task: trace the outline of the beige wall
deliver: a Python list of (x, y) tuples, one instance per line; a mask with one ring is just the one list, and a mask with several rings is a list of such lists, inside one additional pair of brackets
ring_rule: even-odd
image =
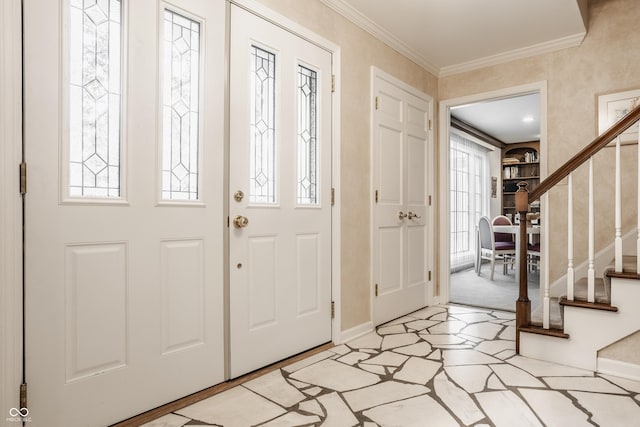
[(258, 0), (268, 7), (327, 39), (341, 47), (341, 107), (341, 194), (338, 195), (342, 211), (341, 225), (342, 233), (342, 270), (341, 274), (342, 330), (346, 330), (370, 320), (370, 195), (370, 67), (373, 65), (437, 99), (437, 78), (316, 0)]
[[(549, 173), (555, 170), (596, 136), (597, 95), (640, 87), (640, 32), (637, 27), (640, 17), (640, 8), (637, 0), (590, 0), (589, 31), (581, 46), (439, 79), (438, 96), (443, 100), (544, 80), (548, 81), (548, 152), (541, 154), (547, 156)], [(551, 243), (547, 249), (550, 255), (550, 281), (561, 276), (566, 269), (566, 184), (552, 191), (549, 198)], [(586, 258), (587, 245), (586, 218), (586, 175), (583, 167), (574, 178), (574, 196), (578, 209), (576, 213), (576, 260), (580, 262)], [(596, 251), (613, 240), (613, 190), (600, 188), (595, 195), (599, 208), (596, 218)], [(594, 163), (598, 185), (613, 183), (612, 170), (613, 149), (605, 149)], [(626, 191), (635, 191), (636, 185), (635, 152), (636, 146), (623, 147), (624, 170), (623, 185)], [(635, 202), (624, 206), (625, 231), (632, 229), (636, 213)]]

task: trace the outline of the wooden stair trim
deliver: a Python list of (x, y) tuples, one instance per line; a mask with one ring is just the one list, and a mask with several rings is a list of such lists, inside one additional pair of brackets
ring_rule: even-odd
[(554, 337), (564, 339), (568, 339), (570, 336), (561, 329), (554, 328), (546, 329), (540, 326), (529, 325), (527, 326), (522, 326), (518, 328), (518, 332), (523, 332)]
[(560, 299), (559, 304), (562, 306), (569, 306), (590, 309), (600, 310), (604, 311), (617, 312), (618, 308), (609, 304), (605, 303), (600, 303), (596, 302), (592, 303), (586, 301), (576, 300), (570, 301), (564, 297)]
[(605, 274), (611, 278), (616, 278), (631, 279), (640, 280), (640, 275), (635, 272), (617, 272), (611, 271)]

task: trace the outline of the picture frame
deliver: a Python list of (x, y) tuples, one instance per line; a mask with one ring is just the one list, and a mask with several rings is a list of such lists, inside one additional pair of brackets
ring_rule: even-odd
[[(626, 91), (602, 95), (598, 96), (598, 134), (600, 135), (627, 114), (634, 108), (640, 104), (640, 89), (635, 89)], [(621, 135), (621, 143), (637, 143), (638, 139), (639, 127), (637, 122)]]

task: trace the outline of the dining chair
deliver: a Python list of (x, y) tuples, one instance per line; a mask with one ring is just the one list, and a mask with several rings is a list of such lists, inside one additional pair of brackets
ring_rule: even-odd
[(480, 218), (478, 226), (479, 236), (480, 264), (477, 273), (480, 276), (483, 259), (489, 260), (491, 264), (491, 269), (490, 280), (493, 280), (495, 266), (496, 260), (502, 260), (504, 267), (504, 272), (506, 275), (506, 268), (509, 263), (513, 262), (516, 252), (515, 243), (512, 241), (496, 241), (492, 225), (488, 217), (484, 216)]

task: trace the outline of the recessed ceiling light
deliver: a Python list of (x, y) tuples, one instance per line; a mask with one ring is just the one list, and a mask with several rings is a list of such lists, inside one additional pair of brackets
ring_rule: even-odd
[(528, 123), (529, 123), (534, 121), (534, 117), (532, 116), (525, 116), (522, 120), (523, 122)]

